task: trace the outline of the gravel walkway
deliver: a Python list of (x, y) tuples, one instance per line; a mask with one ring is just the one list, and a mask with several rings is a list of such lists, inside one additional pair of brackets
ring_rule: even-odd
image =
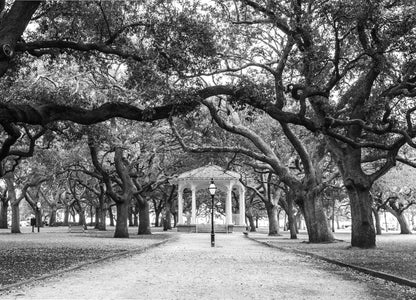
[(178, 234), (178, 239), (140, 254), (91, 265), (59, 276), (59, 277), (36, 282), (23, 288), (21, 292), (9, 295), (9, 299), (362, 299), (373, 299), (365, 283), (325, 270), (319, 261), (310, 258), (290, 254), (266, 247), (245, 238), (240, 233), (229, 234), (216, 234), (216, 248), (210, 248), (210, 234)]

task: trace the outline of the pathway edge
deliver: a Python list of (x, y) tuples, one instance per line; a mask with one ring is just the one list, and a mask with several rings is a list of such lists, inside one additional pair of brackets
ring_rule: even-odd
[(264, 241), (260, 241), (253, 237), (250, 237), (248, 233), (244, 233), (245, 237), (251, 240), (271, 248), (275, 248), (282, 251), (290, 253), (294, 253), (303, 255), (307, 255), (333, 264), (344, 267), (350, 268), (357, 271), (379, 278), (397, 283), (403, 285), (411, 287), (416, 288), (416, 282), (405, 278), (393, 275), (379, 271), (345, 263), (332, 259), (316, 254), (304, 251), (293, 249), (290, 250), (285, 248), (274, 245)]

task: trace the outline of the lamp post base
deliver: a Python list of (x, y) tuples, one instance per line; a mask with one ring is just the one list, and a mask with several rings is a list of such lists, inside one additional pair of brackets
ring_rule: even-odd
[(211, 233), (211, 247), (215, 247), (215, 234), (213, 233)]

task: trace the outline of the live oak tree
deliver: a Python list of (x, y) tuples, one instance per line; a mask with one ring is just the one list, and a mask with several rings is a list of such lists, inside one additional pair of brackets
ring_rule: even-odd
[[(416, 94), (414, 53), (415, 19), (414, 8), (409, 1), (350, 1), (346, 2), (328, 1), (322, 3), (314, 1), (291, 1), (283, 2), (242, 0), (236, 5), (230, 1), (221, 2), (224, 8), (222, 17), (229, 25), (226, 36), (223, 30), (219, 36), (223, 48), (223, 70), (213, 70), (202, 74), (221, 77), (223, 83), (228, 76), (230, 85), (247, 88), (236, 92), (231, 98), (239, 103), (247, 104), (264, 111), (284, 126), (289, 123), (300, 125), (317, 134), (323, 134), (329, 149), (337, 163), (351, 202), (352, 228), (352, 245), (366, 248), (375, 246), (375, 237), (369, 192), (374, 181), (386, 173), (396, 162), (401, 147), (406, 143), (413, 145), (412, 139), (415, 133), (413, 127), (414, 98)], [(371, 173), (366, 173), (362, 163), (370, 159), (381, 162), (378, 169)], [(250, 43), (240, 44), (248, 39)]]
[(129, 238), (128, 227), (128, 218), (129, 208), (133, 199), (133, 195), (136, 191), (132, 178), (130, 176), (130, 169), (131, 167), (124, 157), (125, 151), (121, 142), (122, 141), (116, 139), (114, 142), (110, 142), (110, 147), (109, 151), (114, 153), (113, 158), (111, 162), (114, 166), (116, 176), (111, 175), (113, 172), (110, 166), (104, 166), (100, 157), (99, 159), (99, 152), (101, 149), (99, 140), (100, 136), (92, 131), (89, 131), (88, 136), (88, 145), (90, 152), (92, 163), (96, 171), (101, 177), (106, 189), (106, 194), (115, 202), (117, 210), (117, 219), (114, 237), (117, 238)]
[[(38, 222), (40, 222), (41, 218), (41, 212), (37, 208), (37, 204), (38, 200), (30, 195), (30, 189), (37, 189), (41, 184), (49, 179), (49, 177), (35, 172), (30, 174), (25, 174), (24, 178), (19, 178), (18, 182), (17, 180), (15, 172), (10, 172), (5, 175), (4, 179), (6, 183), (7, 187), (7, 193), (9, 200), (11, 208), (12, 213), (11, 228), (11, 233), (21, 233), (20, 228), (20, 211), (19, 207), (20, 203), (23, 199), (26, 199), (33, 210)], [(17, 192), (18, 187), (20, 189), (20, 193)]]
[[(413, 111), (412, 99), (415, 95), (414, 41), (415, 19), (410, 1), (353, 1), (343, 2), (329, 1), (322, 3), (307, 1), (296, 1), (284, 3), (264, 3), (252, 1), (241, 1), (241, 7), (231, 15), (232, 20), (241, 27), (252, 26), (260, 31), (268, 28), (279, 32), (274, 36), (286, 40), (286, 47), (282, 49), (275, 63), (270, 59), (261, 66), (273, 75), (276, 88), (274, 99), (266, 95), (252, 100), (254, 106), (264, 110), (281, 121), (300, 124), (312, 131), (324, 134), (331, 152), (336, 160), (351, 202), (352, 228), (352, 246), (374, 247), (375, 238), (369, 193), (372, 183), (394, 165), (400, 147), (407, 142), (411, 144), (414, 133), (411, 115)], [(378, 157), (383, 163), (378, 170), (370, 174), (364, 173), (361, 162), (366, 158), (368, 148), (379, 148)], [(297, 103), (298, 110), (292, 114), (283, 110), (287, 100), (283, 95), (285, 86)], [(404, 108), (403, 115), (393, 107), (398, 104)], [(290, 73), (280, 72), (284, 66)]]
[[(273, 134), (273, 126), (270, 126), (270, 120), (266, 117), (260, 118), (260, 122), (263, 122), (263, 126), (249, 126), (256, 117), (254, 112), (252, 118), (247, 122), (243, 114), (239, 115), (231, 106), (225, 107), (221, 106), (221, 102), (202, 101), (208, 108), (211, 115), (219, 127), (235, 135), (239, 135), (247, 140), (247, 146), (234, 140), (234, 146), (217, 139), (216, 144), (203, 147), (195, 146), (195, 137), (191, 146), (180, 137), (173, 125), (173, 129), (185, 150), (196, 152), (232, 152), (242, 154), (252, 158), (260, 163), (272, 173), (276, 174), (277, 178), (291, 189), (295, 201), (301, 209), (307, 225), (309, 240), (315, 243), (333, 241), (333, 236), (329, 228), (320, 195), (326, 187), (326, 181), (320, 169), (320, 163), (325, 153), (320, 147), (314, 148), (314, 143), (308, 143), (311, 149), (307, 150), (301, 138), (295, 135), (293, 130), (284, 124), (282, 135), (286, 136), (303, 164), (302, 175), (292, 172), (284, 157), (284, 152), (277, 139), (270, 138)], [(278, 199), (274, 199), (274, 203), (268, 202), (269, 207), (268, 212), (270, 217), (269, 222), (272, 224), (276, 222), (277, 205)], [(273, 235), (277, 233), (275, 224), (269, 233)], [(265, 188), (264, 195), (265, 199), (272, 199), (267, 196), (268, 192)], [(218, 143), (225, 145), (219, 147)], [(265, 124), (269, 125), (267, 129)]]
[[(267, 212), (269, 227), (269, 235), (272, 236), (276, 235), (280, 235), (280, 229), (278, 221), (278, 205), (280, 198), (282, 194), (282, 190), (280, 188), (273, 185), (274, 184), (271, 180), (273, 177), (273, 173), (269, 172), (261, 175), (260, 185), (262, 192), (255, 188), (251, 187), (250, 189), (254, 190), (259, 198), (263, 201)], [(278, 183), (277, 180), (275, 183)]]
[(401, 234), (412, 234), (411, 229), (408, 221), (405, 215), (406, 210), (410, 208), (411, 206), (416, 204), (416, 202), (413, 195), (412, 196), (413, 191), (406, 187), (404, 192), (401, 191), (399, 187), (399, 191), (394, 192), (388, 190), (383, 192), (378, 192), (376, 196), (374, 197), (375, 205), (378, 209), (378, 210), (383, 209), (388, 212), (392, 214), (397, 220), (399, 224)]
[[(63, 119), (88, 125), (118, 116), (143, 122), (166, 118), (173, 113), (192, 110), (208, 97), (219, 95), (263, 110), (279, 123), (300, 125), (318, 135), (322, 134), (338, 166), (351, 201), (352, 229), (352, 245), (362, 247), (375, 247), (375, 235), (371, 212), (370, 188), (374, 181), (386, 173), (398, 160), (401, 146), (407, 144), (414, 146), (412, 139), (415, 135), (413, 120), (415, 89), (415, 18), (414, 7), (411, 0), (356, 1), (242, 1), (219, 1), (205, 10), (189, 5), (161, 5), (157, 0), (123, 7), (123, 14), (112, 6), (98, 5), (94, 3), (49, 3), (44, 5), (36, 1), (16, 1), (4, 10), (0, 24), (0, 43), (1, 47), (0, 74), (4, 79), (7, 72), (16, 69), (16, 64), (24, 52), (34, 57), (64, 53), (72, 57), (75, 53), (94, 54), (129, 59), (140, 65), (139, 74), (150, 74), (151, 65), (168, 76), (169, 87), (161, 97), (151, 99), (142, 107), (119, 102), (93, 106), (67, 106), (60, 104), (32, 104), (2, 103), (0, 107), (0, 123), (7, 134), (6, 140), (9, 144), (15, 141), (11, 128), (18, 122), (43, 125)], [(383, 162), (375, 172), (367, 175), (361, 163), (371, 159)], [(41, 26), (25, 30), (32, 17)], [(150, 103), (161, 106), (150, 109)], [(97, 16), (88, 20), (86, 14)], [(378, 155), (369, 158), (369, 153)], [(69, 21), (76, 16), (76, 22)]]
[(413, 188), (413, 184), (415, 175), (415, 171), (412, 167), (405, 166), (394, 168), (387, 174), (384, 177), (377, 181), (372, 190), (372, 196), (374, 200), (374, 205), (377, 210), (384, 210), (390, 212), (397, 220), (399, 224), (401, 234), (411, 234), (411, 228), (407, 218), (405, 215), (412, 206), (416, 205), (416, 201), (415, 192)]

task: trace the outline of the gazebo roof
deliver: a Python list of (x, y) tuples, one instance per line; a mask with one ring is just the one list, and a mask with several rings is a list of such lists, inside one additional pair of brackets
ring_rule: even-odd
[(180, 174), (174, 181), (178, 182), (179, 181), (203, 181), (201, 180), (207, 181), (211, 179), (223, 181), (240, 180), (240, 174), (236, 172), (224, 169), (216, 165), (211, 164)]

